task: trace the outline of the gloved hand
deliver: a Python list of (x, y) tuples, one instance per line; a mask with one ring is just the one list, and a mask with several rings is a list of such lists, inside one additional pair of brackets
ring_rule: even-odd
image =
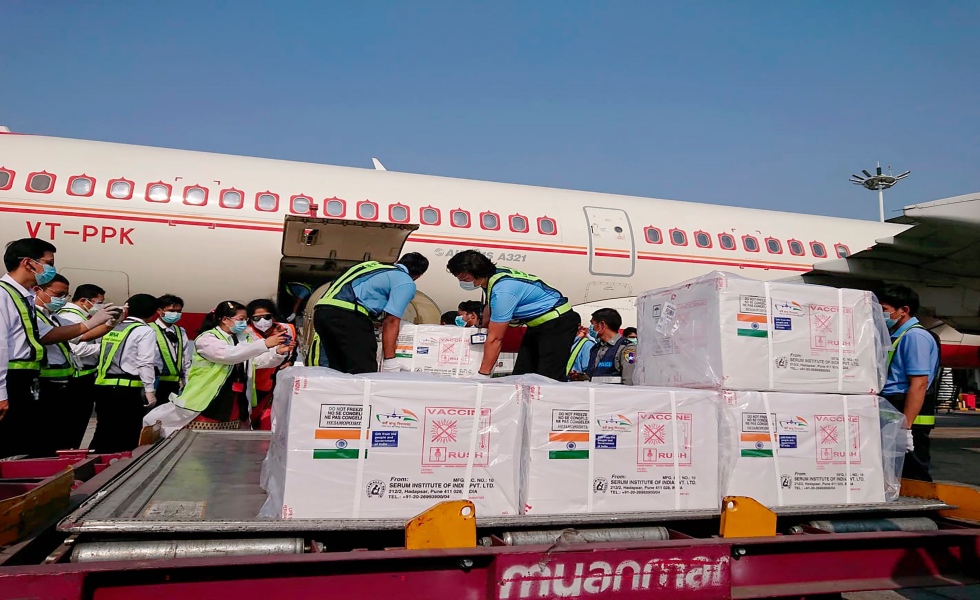
[(291, 313), (286, 319), (287, 322), (292, 323), (296, 318), (296, 313)]
[(906, 429), (906, 452), (913, 452), (914, 448), (913, 435), (911, 429)]
[(393, 358), (389, 359), (384, 359), (382, 363), (382, 367), (381, 372), (399, 372), (405, 370), (402, 365), (400, 360), (397, 358)]
[(123, 311), (123, 307), (117, 306), (110, 303), (106, 303), (93, 315), (88, 319), (85, 323), (89, 330), (100, 325), (105, 324), (111, 321), (117, 322)]
[(144, 392), (144, 400), (145, 398), (144, 407), (147, 408), (151, 408), (155, 406), (157, 402), (156, 395), (155, 397), (155, 392)]
[(471, 379), (480, 380), (487, 380), (492, 379), (492, 375), (488, 375), (480, 373), (475, 373), (471, 378)]

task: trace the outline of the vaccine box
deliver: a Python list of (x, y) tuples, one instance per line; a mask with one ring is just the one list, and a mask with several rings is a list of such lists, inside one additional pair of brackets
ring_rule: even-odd
[(405, 367), (413, 372), (448, 377), (462, 378), (471, 377), (479, 372), (483, 357), (483, 343), (473, 343), (482, 341), (481, 329), (452, 326), (403, 324), (399, 333), (396, 349), (396, 357), (400, 359)]

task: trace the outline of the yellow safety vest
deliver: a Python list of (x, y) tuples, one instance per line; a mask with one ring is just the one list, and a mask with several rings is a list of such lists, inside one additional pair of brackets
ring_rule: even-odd
[[(931, 426), (935, 425), (935, 407), (925, 401), (919, 415), (913, 420), (913, 425), (922, 425)], [(925, 329), (922, 325), (917, 323), (908, 328), (897, 338), (893, 341), (887, 355), (887, 366), (889, 369), (896, 351), (900, 342), (909, 331), (916, 328)], [(923, 409), (931, 414), (922, 414)]]
[[(98, 368), (95, 384), (107, 386), (130, 387), (142, 387), (143, 383), (139, 378), (122, 374), (121, 363), (121, 352), (130, 334), (139, 327), (144, 327), (148, 325), (142, 322), (128, 323), (119, 324), (102, 338), (100, 352)], [(110, 370), (118, 371), (115, 373), (109, 373)]]
[(184, 343), (184, 339), (181, 327), (175, 327), (177, 342), (175, 345), (176, 357), (171, 354), (170, 347), (164, 331), (164, 328), (154, 322), (149, 325), (154, 328), (157, 344), (161, 354), (163, 365), (163, 369), (157, 378), (163, 382), (179, 382), (183, 367)]
[(24, 298), (15, 287), (4, 281), (0, 281), (0, 285), (11, 297), (17, 309), (22, 324), (24, 328), (30, 350), (28, 359), (10, 360), (7, 368), (14, 370), (39, 370), (45, 357), (45, 347), (40, 341), (40, 337), (35, 319), (33, 318), (31, 309)]
[[(195, 352), (185, 386), (174, 402), (179, 406), (197, 412), (203, 412), (218, 395), (228, 378), (232, 374), (234, 366), (212, 362)], [(248, 390), (247, 395), (250, 406), (254, 408), (257, 401), (254, 385), (255, 379), (255, 370), (251, 359), (247, 363)], [(226, 333), (218, 327), (198, 335), (198, 339), (206, 335), (213, 335), (230, 345), (233, 344), (231, 334)], [(244, 343), (251, 343), (257, 340), (246, 331)]]
[[(543, 288), (554, 292), (561, 296), (560, 292), (548, 285), (538, 277), (519, 271), (505, 267), (498, 267), (496, 274), (489, 279), (487, 289), (487, 294), (488, 302), (491, 297), (493, 286), (501, 280), (507, 278), (525, 282), (531, 284), (536, 284)], [(561, 297), (554, 307), (543, 313), (523, 322), (529, 327), (534, 327), (550, 321), (557, 318), (563, 314), (572, 310), (567, 298)]]
[(571, 355), (566, 366), (566, 376), (570, 373), (575, 362), (585, 346), (590, 341), (586, 336), (577, 340), (573, 346), (571, 351)]
[[(46, 349), (45, 355), (45, 359), (42, 363), (40, 371), (40, 377), (47, 379), (67, 379), (78, 375), (72, 360), (72, 350), (67, 342), (60, 342), (53, 345), (56, 350), (61, 353), (66, 362), (64, 366), (61, 366), (52, 368), (49, 363), (52, 356), (52, 352)], [(39, 319), (46, 324), (53, 327), (60, 326), (55, 322), (46, 316), (42, 311), (38, 310), (36, 314)]]

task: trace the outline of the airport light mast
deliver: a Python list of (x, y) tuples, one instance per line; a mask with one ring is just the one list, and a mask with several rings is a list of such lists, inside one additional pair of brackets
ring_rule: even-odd
[(883, 174), (879, 162), (874, 176), (866, 170), (861, 170), (865, 177), (852, 174), (850, 182), (856, 185), (860, 185), (871, 191), (877, 190), (879, 199), (879, 218), (880, 222), (885, 222), (884, 209), (884, 198), (883, 191), (892, 187), (899, 181), (910, 175), (910, 170), (898, 175)]

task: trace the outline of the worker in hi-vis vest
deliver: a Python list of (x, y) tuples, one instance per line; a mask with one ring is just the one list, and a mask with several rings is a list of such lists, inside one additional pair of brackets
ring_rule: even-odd
[(892, 340), (892, 344), (888, 354), (888, 369), (886, 382), (881, 394), (904, 415), (909, 427), (903, 477), (925, 481), (932, 481), (929, 471), (931, 457), (929, 435), (935, 424), (935, 404), (928, 391), (937, 374), (940, 356), (939, 347), (932, 334), (921, 325), (915, 316), (919, 307), (919, 298), (915, 291), (902, 285), (888, 285), (877, 293)]
[(404, 369), (394, 353), (403, 315), (417, 292), (415, 282), (428, 270), (428, 261), (423, 255), (414, 252), (405, 254), (393, 265), (370, 261), (353, 266), (334, 281), (315, 306), (313, 322), (316, 332), (307, 361), (310, 365), (325, 366), (350, 374), (377, 372), (377, 340), (375, 334), (375, 322), (381, 321), (383, 371), (396, 372)]
[(567, 378), (571, 381), (583, 381), (588, 379), (586, 373), (588, 369), (590, 360), (591, 352), (596, 343), (594, 339), (589, 335), (589, 329), (583, 326), (580, 314), (575, 311), (570, 311), (577, 324), (577, 333), (571, 349), (571, 354), (567, 363)]
[(156, 391), (157, 405), (164, 404), (170, 400), (171, 395), (177, 395), (184, 386), (189, 372), (193, 353), (188, 335), (182, 326), (177, 325), (181, 318), (184, 305), (183, 299), (173, 294), (166, 294), (158, 298), (159, 306), (156, 320), (149, 324), (154, 328), (157, 343), (161, 356), (161, 364), (158, 368)]
[(514, 374), (536, 373), (560, 381), (566, 380), (567, 363), (578, 326), (567, 298), (535, 276), (505, 267), (498, 267), (482, 253), (474, 250), (466, 250), (452, 256), (446, 267), (457, 278), (462, 289), (468, 291), (482, 288), (487, 298), (485, 313), (488, 329), (479, 376), (490, 377), (501, 352), (503, 340), (509, 325), (525, 325), (526, 329), (514, 367)]

